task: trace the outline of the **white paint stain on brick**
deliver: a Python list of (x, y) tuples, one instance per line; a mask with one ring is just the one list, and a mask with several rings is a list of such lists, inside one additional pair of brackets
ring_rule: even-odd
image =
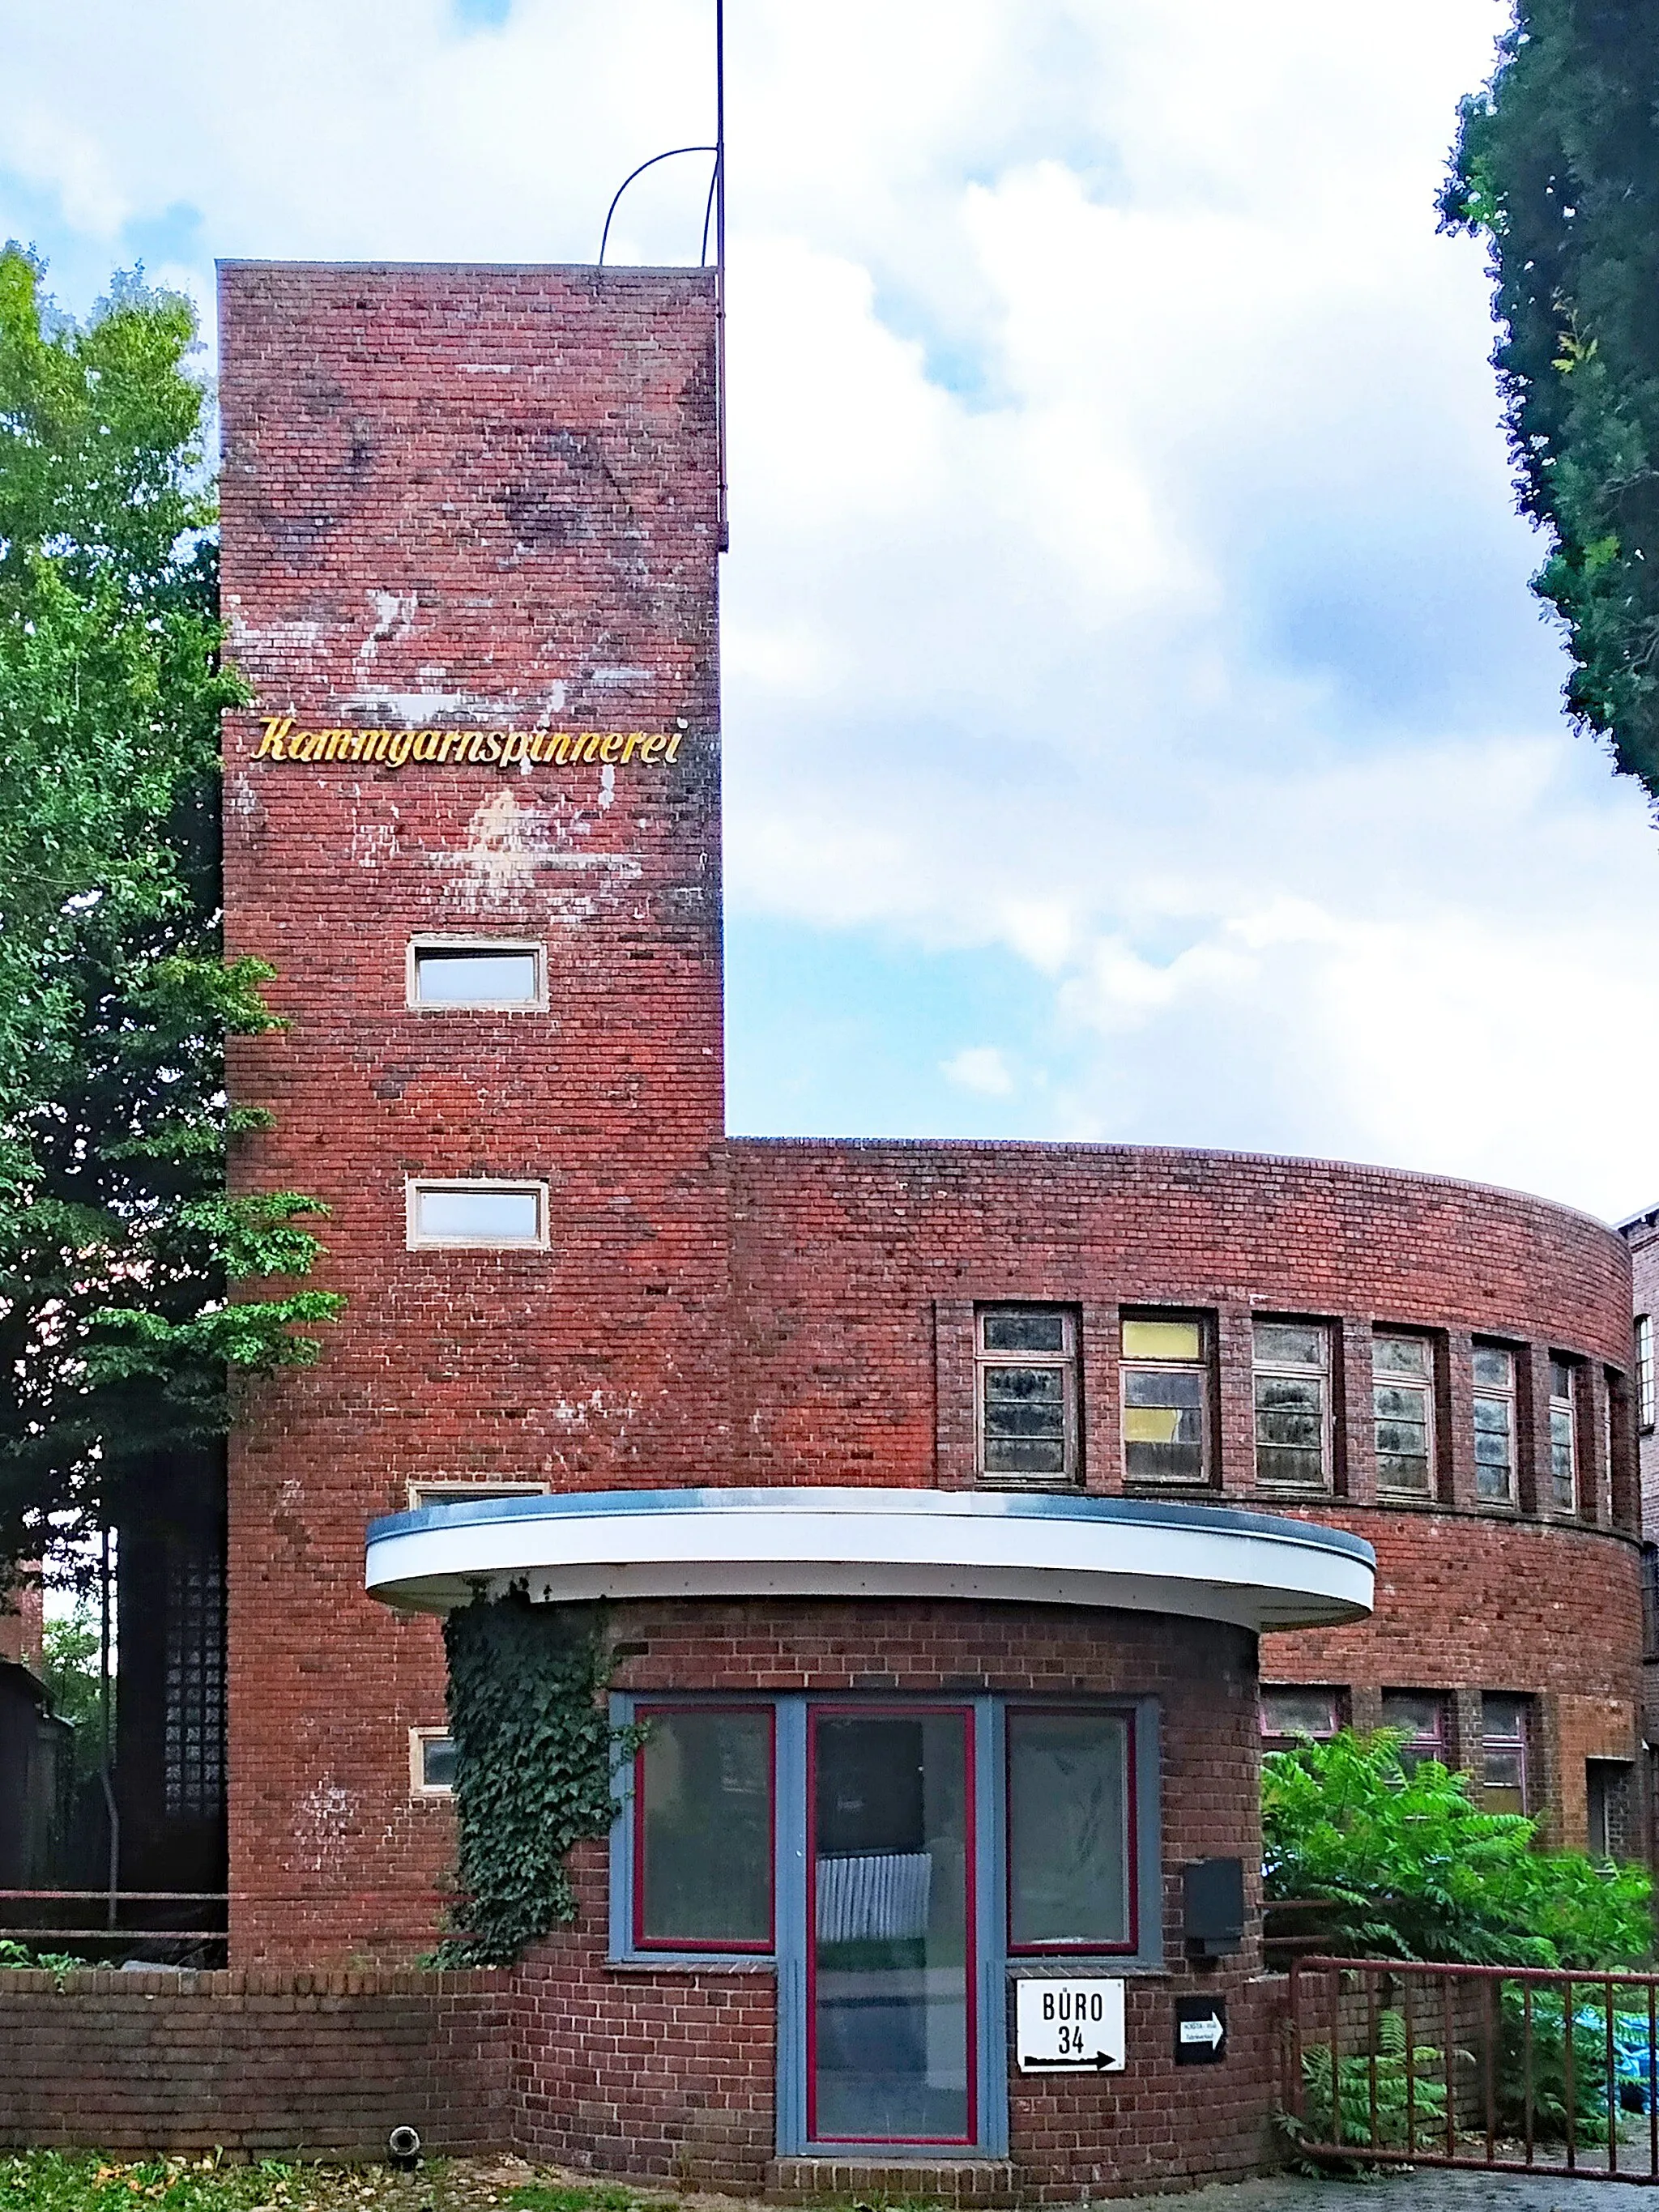
[(578, 811), (558, 822), (540, 808), (520, 802), (510, 787), (501, 787), (480, 805), (469, 820), (465, 841), (460, 850), (433, 854), (434, 864), (451, 872), (462, 905), (471, 910), (520, 895), (544, 872), (595, 872), (618, 880), (635, 880), (643, 873), (640, 861), (630, 854), (580, 849), (568, 841), (591, 834), (591, 821)]
[(295, 1863), (313, 1872), (321, 1872), (339, 1859), (354, 1811), (354, 1795), (340, 1785), (326, 1783), (305, 1794), (295, 1810)]
[[(514, 726), (545, 729), (565, 708), (566, 685), (557, 681), (544, 692), (531, 696), (489, 697), (469, 692), (446, 690), (436, 686), (409, 690), (364, 688), (347, 696), (341, 703), (343, 711), (370, 721), (374, 726), (416, 727), (450, 725), (462, 717), (481, 726), (494, 728)], [(359, 656), (360, 675), (367, 676)]]

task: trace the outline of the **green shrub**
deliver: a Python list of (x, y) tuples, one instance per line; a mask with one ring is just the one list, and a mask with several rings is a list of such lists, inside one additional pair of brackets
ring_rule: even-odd
[(1376, 2060), (1359, 2055), (1340, 2057), (1334, 2068), (1336, 2113), (1333, 2115), (1333, 2061), (1328, 2045), (1306, 2046), (1303, 2055), (1304, 2112), (1300, 2120), (1285, 2122), (1293, 2139), (1365, 2148), (1421, 2150), (1438, 2142), (1443, 2135), (1446, 2098), (1442, 2049), (1418, 2044), (1407, 2053), (1404, 2018), (1399, 2010), (1389, 2009), (1378, 2014)]

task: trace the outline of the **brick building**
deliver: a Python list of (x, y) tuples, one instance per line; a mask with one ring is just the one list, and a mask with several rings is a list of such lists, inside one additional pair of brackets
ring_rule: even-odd
[[(1616, 1829), (1634, 1744), (1641, 1644), (1626, 1249), (1587, 1218), (1518, 1195), (1339, 1164), (1124, 1147), (728, 1140), (723, 1124), (714, 298), (702, 271), (234, 265), (222, 270), (223, 581), (235, 655), (257, 696), (226, 728), (226, 878), (230, 945), (270, 961), (286, 1030), (234, 1046), (235, 1094), (275, 1116), (238, 1162), (244, 1188), (311, 1191), (331, 1206), (323, 1279), (350, 1300), (317, 1366), (258, 1386), (231, 1445), (228, 1515), (228, 1807), (232, 1964), (398, 1962), (432, 1945), (453, 1848), (439, 1613), (522, 1587), (535, 1601), (608, 1601), (616, 1717), (651, 1723), (611, 1842), (575, 1854), (579, 1919), (534, 1949), (515, 1978), (514, 2091), (526, 2146), (599, 2164), (805, 2188), (905, 2160), (963, 2160), (951, 2185), (1064, 2197), (1248, 2169), (1262, 2156), (1274, 2085), (1255, 1900), (1260, 1731), (1396, 1717), (1570, 1840)], [(1077, 1986), (1124, 2008), (1121, 2071), (1079, 2070), (1024, 2012)], [(1227, 2012), (1225, 2054), (1194, 2095), (1176, 2026), (1179, 1999)], [(178, 1783), (213, 1727), (208, 1692), (176, 1724)], [(1215, 1911), (1232, 1863), (1244, 1869), (1243, 1929)]]

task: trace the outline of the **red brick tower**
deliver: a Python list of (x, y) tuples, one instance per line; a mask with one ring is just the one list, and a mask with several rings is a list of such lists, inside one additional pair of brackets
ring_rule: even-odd
[[(397, 1621), (362, 1594), (363, 1528), (421, 1482), (601, 1487), (703, 1481), (725, 1456), (722, 1092), (713, 276), (707, 273), (229, 264), (222, 270), (225, 609), (254, 708), (226, 729), (228, 943), (272, 963), (271, 1001), (292, 1028), (235, 1051), (234, 1094), (276, 1116), (240, 1162), (242, 1187), (311, 1192), (331, 1206), (321, 1280), (350, 1302), (318, 1369), (264, 1385), (234, 1444), (229, 1480), (233, 1954), (337, 1956), (429, 1941), (447, 1822), (410, 1794), (407, 1729), (443, 1722), (442, 1656), (433, 1621)], [(452, 1003), (455, 957), (501, 959), (505, 1003)], [(521, 1250), (468, 1246), (469, 1211), (484, 1202), (529, 1231)]]

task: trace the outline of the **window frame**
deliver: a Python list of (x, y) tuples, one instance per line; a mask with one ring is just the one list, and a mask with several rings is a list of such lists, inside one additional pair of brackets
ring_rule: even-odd
[(454, 1795), (453, 1784), (428, 1783), (425, 1778), (424, 1747), (428, 1743), (452, 1740), (449, 1727), (411, 1726), (408, 1731), (410, 1799), (418, 1802), (452, 1802)]
[[(546, 1012), (550, 1003), (547, 947), (544, 941), (525, 938), (496, 938), (474, 933), (421, 933), (408, 940), (405, 961), (405, 1001), (408, 1010), (422, 1014), (514, 1013)], [(535, 975), (534, 996), (526, 999), (440, 1001), (422, 998), (420, 994), (420, 961), (428, 952), (445, 956), (529, 955), (533, 958)]]
[(1633, 1368), (1638, 1431), (1640, 1435), (1652, 1433), (1656, 1424), (1656, 1384), (1652, 1316), (1646, 1314), (1636, 1316), (1633, 1325)]
[[(1003, 1796), (1002, 1826), (1004, 1950), (1009, 1960), (1133, 1956), (1139, 1952), (1141, 1917), (1139, 1710), (1136, 1705), (1105, 1700), (1069, 1704), (1036, 1701), (1008, 1694), (1001, 1701), (1000, 1779)], [(1016, 1942), (1013, 1934), (1014, 1891), (1012, 1783), (1009, 1723), (1022, 1714), (1110, 1717), (1121, 1722), (1125, 1731), (1124, 1755), (1126, 1858), (1124, 1887), (1127, 1911), (1127, 1940), (1114, 1942), (1096, 1938), (1051, 1939), (1032, 1942)]]
[[(1477, 1506), (1515, 1508), (1518, 1498), (1519, 1407), (1519, 1353), (1516, 1346), (1493, 1339), (1474, 1339), (1471, 1349), (1471, 1440), (1477, 1455), (1473, 1467)], [(1504, 1404), (1506, 1409), (1508, 1448), (1507, 1486), (1501, 1495), (1487, 1495), (1480, 1490), (1481, 1467), (1478, 1455), (1479, 1427), (1474, 1417), (1474, 1406), (1482, 1400)], [(1508, 1360), (1509, 1380), (1505, 1388), (1482, 1382), (1474, 1376), (1474, 1359), (1482, 1351), (1501, 1354)]]
[[(1349, 1693), (1346, 1686), (1259, 1681), (1257, 1696), (1258, 1732), (1262, 1751), (1291, 1750), (1301, 1741), (1329, 1742), (1346, 1725)], [(1280, 1692), (1290, 1695), (1322, 1696), (1329, 1698), (1332, 1717), (1332, 1727), (1326, 1732), (1269, 1730), (1267, 1725), (1266, 1698)]]
[[(1336, 1490), (1334, 1403), (1337, 1382), (1337, 1328), (1329, 1318), (1277, 1313), (1253, 1313), (1251, 1318), (1252, 1444), (1254, 1486), (1258, 1492), (1276, 1497), (1332, 1497)], [(1317, 1483), (1291, 1483), (1263, 1477), (1261, 1458), (1262, 1444), (1257, 1424), (1261, 1409), (1256, 1397), (1257, 1378), (1274, 1374), (1301, 1379), (1316, 1376), (1322, 1382), (1321, 1405), (1320, 1474)], [(1317, 1330), (1323, 1342), (1325, 1355), (1322, 1366), (1260, 1358), (1257, 1350), (1257, 1329), (1265, 1326), (1297, 1326)]]
[[(1569, 1356), (1550, 1352), (1547, 1354), (1548, 1364), (1547, 1411), (1548, 1425), (1547, 1509), (1549, 1514), (1574, 1518), (1580, 1513), (1583, 1496), (1583, 1458), (1579, 1415), (1582, 1375), (1581, 1364)], [(1568, 1496), (1565, 1501), (1560, 1495), (1556, 1456), (1559, 1441), (1556, 1431), (1556, 1414), (1564, 1410), (1567, 1419), (1566, 1442), (1570, 1457)], [(1565, 1395), (1556, 1392), (1556, 1370), (1565, 1375), (1567, 1386)]]
[[(1124, 1487), (1160, 1495), (1194, 1494), (1217, 1487), (1218, 1471), (1215, 1443), (1218, 1425), (1215, 1414), (1217, 1331), (1213, 1315), (1199, 1309), (1127, 1307), (1119, 1312), (1119, 1456)], [(1129, 1440), (1127, 1432), (1127, 1377), (1135, 1372), (1197, 1374), (1200, 1378), (1200, 1474), (1191, 1478), (1160, 1478), (1131, 1474), (1128, 1462)], [(1192, 1322), (1199, 1329), (1200, 1353), (1197, 1361), (1163, 1360), (1127, 1353), (1123, 1348), (1126, 1327), (1133, 1322)]]
[[(1392, 1503), (1436, 1504), (1439, 1494), (1437, 1401), (1440, 1384), (1438, 1347), (1432, 1334), (1392, 1325), (1372, 1328), (1372, 1449), (1377, 1496)], [(1425, 1484), (1420, 1489), (1407, 1489), (1385, 1481), (1382, 1470), (1383, 1455), (1376, 1435), (1384, 1417), (1379, 1413), (1376, 1400), (1378, 1389), (1397, 1387), (1420, 1392), (1425, 1402)], [(1396, 1377), (1392, 1370), (1376, 1369), (1375, 1352), (1378, 1342), (1403, 1342), (1420, 1346), (1425, 1355), (1425, 1372)]]
[[(405, 1248), (412, 1251), (482, 1251), (520, 1252), (545, 1251), (550, 1249), (550, 1187), (545, 1180), (504, 1176), (453, 1177), (410, 1176), (405, 1180)], [(537, 1209), (537, 1233), (533, 1237), (516, 1238), (428, 1236), (419, 1232), (419, 1209), (422, 1194), (459, 1191), (507, 1193), (534, 1195)]]
[(434, 1478), (430, 1480), (415, 1477), (405, 1481), (409, 1511), (416, 1511), (453, 1503), (485, 1502), (494, 1498), (514, 1498), (550, 1494), (551, 1485), (545, 1480), (532, 1480), (495, 1482), (465, 1479)]
[[(1504, 1756), (1513, 1753), (1517, 1759), (1522, 1814), (1528, 1817), (1533, 1802), (1532, 1775), (1532, 1735), (1534, 1724), (1534, 1700), (1528, 1692), (1480, 1692), (1480, 1779), (1482, 1790), (1509, 1789), (1511, 1785), (1490, 1782), (1487, 1765), (1493, 1751)], [(1520, 1725), (1516, 1736), (1498, 1735), (1489, 1726), (1488, 1706), (1498, 1699), (1514, 1706)]]
[(777, 1947), (778, 1902), (778, 1728), (775, 1700), (768, 1698), (705, 1699), (641, 1696), (633, 1701), (633, 1720), (646, 1727), (653, 1714), (672, 1711), (687, 1714), (763, 1714), (767, 1723), (768, 1798), (768, 1846), (767, 1850), (768, 1934), (763, 1939), (701, 1940), (679, 1936), (651, 1936), (645, 1933), (646, 1817), (645, 1744), (640, 1744), (630, 1764), (631, 1876), (631, 1938), (634, 1949), (641, 1954), (659, 1956), (775, 1958)]
[[(974, 1457), (975, 1482), (1024, 1489), (1077, 1490), (1085, 1481), (1082, 1431), (1081, 1340), (1080, 1317), (1077, 1307), (1054, 1301), (1006, 1299), (975, 1303), (973, 1316), (974, 1373)], [(1034, 1474), (988, 1469), (986, 1463), (986, 1377), (997, 1368), (1039, 1368), (1062, 1372), (1062, 1473)], [(1061, 1321), (1065, 1348), (1060, 1352), (1012, 1354), (986, 1350), (985, 1322), (995, 1315), (1015, 1313), (1054, 1315)]]
[(1389, 1700), (1409, 1698), (1433, 1705), (1437, 1721), (1432, 1737), (1432, 1748), (1423, 1748), (1425, 1741), (1420, 1732), (1401, 1748), (1401, 1758), (1414, 1764), (1431, 1759), (1450, 1768), (1451, 1706), (1448, 1692), (1425, 1689), (1384, 1689), (1380, 1692), (1379, 1707), (1383, 1728), (1399, 1728), (1402, 1723), (1389, 1719)]

